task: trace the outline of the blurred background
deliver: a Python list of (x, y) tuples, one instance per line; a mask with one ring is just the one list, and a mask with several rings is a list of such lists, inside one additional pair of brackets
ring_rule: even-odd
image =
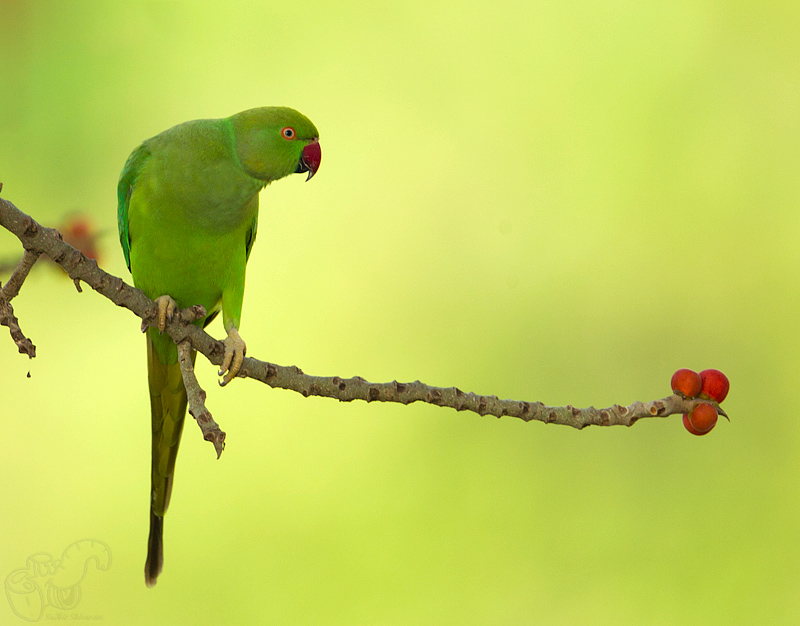
[[(341, 404), (241, 380), (220, 390), (213, 365), (197, 360), (212, 414), (229, 436), (220, 461), (191, 419), (187, 422), (165, 534), (165, 568), (155, 589), (145, 589), (143, 574), (148, 526), (150, 434), (144, 343), (137, 318), (87, 289), (80, 295), (58, 269), (39, 264), (13, 304), (23, 329), (38, 347), (34, 361), (20, 356), (4, 328), (0, 334), (3, 448), (0, 458), (0, 577), (5, 579), (36, 553), (60, 554), (76, 540), (94, 539), (108, 545), (113, 561), (104, 573), (89, 563), (75, 610), (45, 607), (39, 619), (93, 619), (106, 624), (535, 625), (797, 624), (800, 619), (800, 540), (797, 310), (800, 303), (800, 4), (775, 1), (621, 2), (612, 0), (456, 2), (119, 2), (4, 0), (0, 13), (0, 172), (4, 197), (45, 225), (56, 226), (78, 211), (99, 236), (94, 242), (102, 267), (130, 282), (116, 235), (116, 183), (127, 156), (141, 141), (185, 119), (226, 116), (259, 105), (292, 105), (320, 128), (324, 162), (311, 184), (290, 176), (262, 192), (258, 240), (250, 259), (242, 329), (250, 355), (316, 374), (409, 380), (555, 405), (600, 406), (664, 397), (675, 368), (720, 368), (732, 381), (724, 420), (705, 438), (687, 434), (677, 416), (621, 427), (584, 429), (492, 418), (421, 405)], [(18, 240), (2, 231), (1, 259), (20, 255)], [(23, 623), (18, 609), (0, 600), (0, 622)]]

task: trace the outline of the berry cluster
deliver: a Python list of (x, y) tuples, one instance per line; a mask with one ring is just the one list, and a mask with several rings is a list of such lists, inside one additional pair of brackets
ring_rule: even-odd
[[(691, 399), (699, 396), (704, 399), (712, 400), (719, 404), (726, 398), (730, 385), (728, 378), (721, 371), (714, 369), (708, 369), (698, 373), (692, 370), (684, 368), (676, 371), (672, 376), (671, 385), (673, 392), (687, 399)], [(717, 423), (718, 415), (716, 408), (710, 403), (700, 403), (695, 406), (691, 413), (683, 415), (683, 425), (690, 433), (700, 436), (704, 435), (711, 431)]]

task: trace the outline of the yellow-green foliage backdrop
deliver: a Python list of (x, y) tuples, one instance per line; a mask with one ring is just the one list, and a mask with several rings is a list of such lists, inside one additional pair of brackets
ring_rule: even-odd
[[(106, 573), (90, 565), (74, 611), (46, 608), (42, 619), (93, 619), (105, 624), (548, 625), (796, 624), (800, 619), (798, 316), (800, 273), (800, 4), (787, 2), (626, 2), (603, 0), (528, 2), (81, 2), (5, 0), (0, 9), (0, 173), (4, 197), (49, 226), (74, 209), (90, 213), (104, 233), (102, 266), (129, 280), (116, 237), (115, 182), (128, 153), (142, 140), (178, 122), (269, 104), (293, 105), (320, 128), (324, 160), (311, 184), (293, 176), (263, 191), (259, 236), (249, 266), (242, 331), (251, 355), (318, 374), (424, 382), (557, 405), (600, 406), (663, 397), (676, 367), (722, 368), (733, 384), (725, 406), (733, 419), (702, 439), (687, 434), (677, 417), (641, 421), (633, 427), (583, 430), (474, 415), (419, 405), (340, 404), (242, 381), (218, 389), (212, 365), (197, 360), (210, 407), (229, 437), (220, 462), (191, 421), (187, 423), (165, 535), (165, 570), (154, 590), (144, 588), (150, 446), (144, 346), (137, 319), (89, 290), (80, 295), (54, 268), (37, 268), (13, 305), (38, 354), (28, 362), (1, 331), (0, 578), (25, 565), (27, 557), (91, 537), (110, 546), (114, 561)], [(0, 244), (4, 259), (20, 253), (15, 239), (4, 232)], [(2, 600), (0, 622), (22, 623)]]

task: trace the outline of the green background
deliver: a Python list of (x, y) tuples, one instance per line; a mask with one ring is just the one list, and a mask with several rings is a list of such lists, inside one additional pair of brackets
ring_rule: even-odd
[[(664, 397), (677, 367), (722, 369), (733, 385), (725, 407), (732, 418), (701, 439), (687, 434), (677, 417), (641, 421), (632, 428), (571, 428), (461, 413), (424, 405), (342, 404), (240, 381), (220, 390), (212, 365), (197, 360), (209, 407), (229, 438), (220, 462), (190, 419), (187, 423), (165, 535), (165, 569), (155, 589), (144, 588), (150, 450), (144, 343), (135, 317), (87, 289), (80, 296), (55, 268), (36, 269), (13, 306), (37, 349), (35, 361), (18, 355), (4, 328), (0, 333), (2, 420), (0, 463), (0, 579), (40, 551), (59, 555), (75, 539), (96, 538), (111, 547), (112, 568), (102, 573), (89, 566), (76, 611), (46, 610), (43, 619), (93, 619), (106, 624), (545, 625), (797, 624), (800, 619), (797, 311), (800, 300), (800, 5), (788, 2), (660, 1), (437, 2), (81, 2), (4, 0), (0, 9), (0, 169), (4, 196), (47, 226), (74, 209), (90, 213), (102, 231), (102, 267), (129, 280), (116, 237), (116, 181), (127, 156), (140, 141), (180, 122), (269, 104), (295, 106), (320, 128), (323, 165), (311, 184), (293, 176), (263, 191), (259, 238), (250, 260), (242, 329), (250, 355), (317, 374), (407, 380), (556, 405), (601, 406)], [(2, 257), (20, 253), (15, 238), (0, 232)], [(1, 600), (0, 622), (23, 624)]]

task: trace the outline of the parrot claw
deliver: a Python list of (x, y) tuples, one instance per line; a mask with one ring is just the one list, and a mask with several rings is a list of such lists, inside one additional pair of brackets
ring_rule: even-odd
[(232, 327), (228, 332), (228, 337), (223, 341), (224, 351), (223, 361), (218, 375), (223, 377), (219, 384), (224, 387), (237, 375), (241, 367), (246, 351), (246, 345), (239, 334), (236, 328)]
[(155, 301), (158, 307), (157, 324), (159, 334), (163, 333), (167, 322), (171, 321), (177, 308), (176, 302), (168, 295), (162, 295), (155, 299)]

